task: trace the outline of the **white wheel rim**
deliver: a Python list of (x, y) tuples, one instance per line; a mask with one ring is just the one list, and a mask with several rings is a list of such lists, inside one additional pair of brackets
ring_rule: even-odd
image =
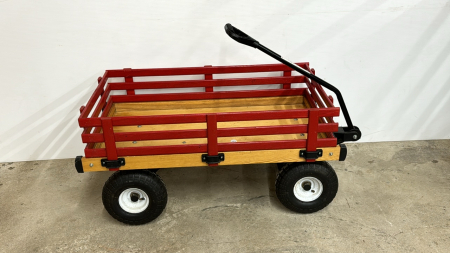
[(297, 181), (295, 185), (294, 186), (294, 193), (295, 197), (301, 201), (306, 202), (310, 202), (315, 200), (320, 197), (323, 191), (323, 186), (320, 180), (314, 177), (304, 177)]
[(121, 193), (119, 197), (119, 204), (121, 208), (125, 211), (129, 213), (140, 213), (144, 211), (149, 205), (150, 201), (147, 194), (142, 190), (137, 188), (128, 188)]

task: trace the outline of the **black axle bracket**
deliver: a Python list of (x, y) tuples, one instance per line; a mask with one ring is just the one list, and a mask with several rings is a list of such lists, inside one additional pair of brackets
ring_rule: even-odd
[(212, 156), (211, 156), (207, 154), (202, 154), (202, 162), (206, 162), (208, 164), (216, 164), (220, 163), (220, 162), (225, 160), (225, 158), (224, 153), (219, 153), (218, 155)]
[(125, 165), (125, 158), (118, 158), (118, 160), (113, 160), (101, 159), (101, 163), (102, 167), (105, 167), (109, 169), (120, 168), (120, 167)]
[(334, 134), (334, 135), (337, 139), (337, 144), (340, 144), (347, 141), (356, 141), (360, 139), (361, 137), (361, 132), (358, 127), (354, 126), (353, 128), (345, 127), (339, 127), (337, 132), (332, 133)]

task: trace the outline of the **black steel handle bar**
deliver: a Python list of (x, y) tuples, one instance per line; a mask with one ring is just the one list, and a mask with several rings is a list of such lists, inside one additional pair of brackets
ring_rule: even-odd
[(258, 49), (270, 56), (286, 65), (307, 77), (315, 81), (319, 84), (325, 87), (335, 93), (339, 102), (341, 108), (345, 119), (347, 124), (346, 131), (358, 129), (357, 138), (352, 135), (352, 140), (357, 140), (362, 136), (358, 128), (353, 126), (352, 122), (343, 98), (340, 92), (337, 88), (320, 78), (295, 64), (288, 61), (284, 59), (279, 55), (271, 50), (262, 45), (257, 41), (240, 30), (234, 27), (229, 23), (225, 25), (225, 30), (228, 35), (233, 39), (238, 42)]

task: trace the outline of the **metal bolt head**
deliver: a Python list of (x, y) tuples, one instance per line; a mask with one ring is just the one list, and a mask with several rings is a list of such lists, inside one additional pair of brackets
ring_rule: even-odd
[(89, 166), (92, 167), (95, 165), (92, 163), (90, 163)]
[(355, 139), (357, 139), (357, 135), (353, 135), (353, 139), (357, 140)]
[(330, 151), (329, 156), (332, 156), (334, 154), (331, 152)]
[(136, 126), (139, 128), (140, 128), (143, 126), (141, 125)]
[(133, 141), (133, 144), (136, 144), (137, 142), (138, 141)]

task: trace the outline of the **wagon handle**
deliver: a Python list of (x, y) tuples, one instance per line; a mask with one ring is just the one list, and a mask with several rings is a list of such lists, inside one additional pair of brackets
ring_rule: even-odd
[(335, 133), (336, 139), (337, 137), (339, 143), (346, 141), (358, 141), (361, 137), (361, 133), (358, 127), (353, 125), (342, 95), (338, 89), (332, 85), (320, 78), (295, 64), (288, 61), (283, 58), (278, 54), (267, 48), (259, 43), (259, 42), (240, 30), (228, 23), (225, 26), (225, 31), (231, 38), (240, 43), (256, 48), (277, 60), (293, 69), (307, 77), (315, 81), (319, 84), (334, 92), (338, 100), (346, 122), (348, 127), (340, 127), (338, 132)]

